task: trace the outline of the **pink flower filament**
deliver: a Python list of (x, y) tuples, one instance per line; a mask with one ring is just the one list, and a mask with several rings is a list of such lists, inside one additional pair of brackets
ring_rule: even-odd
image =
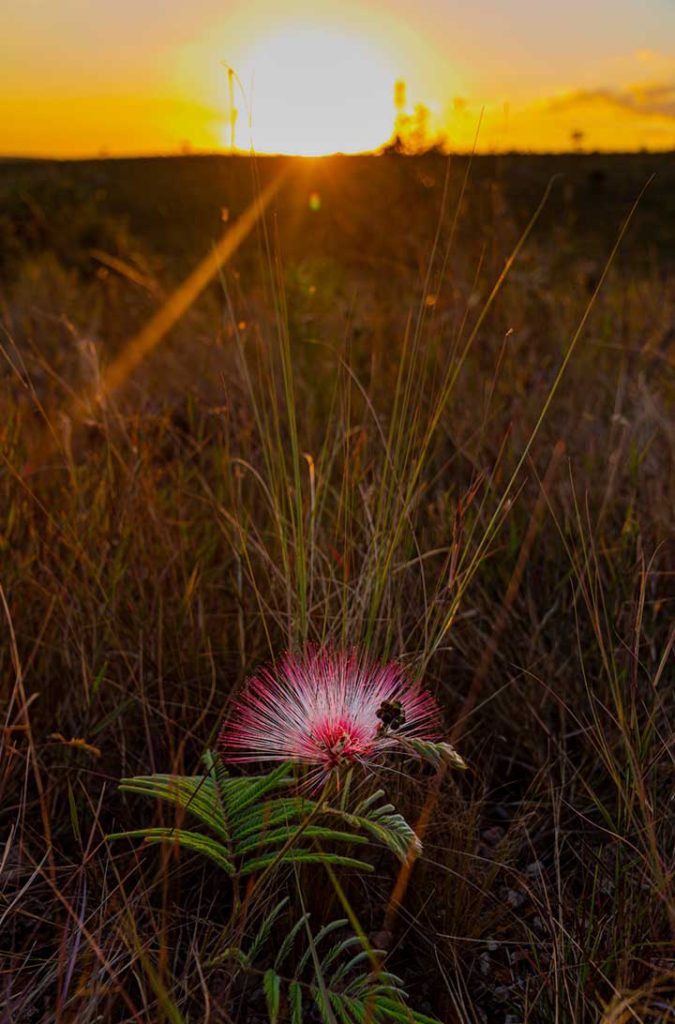
[(384, 751), (401, 747), (406, 738), (434, 739), (439, 736), (441, 723), (438, 705), (431, 695), (416, 688), (401, 665), (395, 662), (381, 665), (359, 658), (355, 652), (347, 654), (310, 648), (298, 656), (287, 654), (276, 667), (265, 669), (247, 681), (220, 736), (221, 749), (225, 759), (230, 762), (291, 761), (312, 767), (323, 778), (350, 765), (369, 762)]

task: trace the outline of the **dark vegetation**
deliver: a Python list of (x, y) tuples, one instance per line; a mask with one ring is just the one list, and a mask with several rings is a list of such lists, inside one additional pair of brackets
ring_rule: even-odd
[[(675, 1020), (673, 768), (673, 514), (675, 504), (675, 156), (457, 158), (381, 157), (297, 161), (265, 219), (183, 319), (122, 389), (77, 418), (72, 405), (246, 206), (283, 161), (205, 158), (0, 164), (0, 314), (3, 346), (0, 470), (0, 581), (2, 592), (0, 807), (0, 1021), (266, 1021), (260, 981), (216, 954), (231, 943), (229, 882), (217, 868), (185, 853), (104, 840), (106, 833), (171, 821), (170, 814), (116, 788), (121, 776), (197, 771), (236, 689), (261, 660), (307, 640), (366, 645), (377, 657), (401, 656), (442, 701), (449, 729), (471, 770), (444, 782), (398, 916), (384, 923), (397, 865), (382, 856), (368, 881), (340, 876), (365, 932), (390, 948), (391, 968), (404, 977), (413, 1006), (446, 1022), (614, 1022)], [(433, 773), (420, 769), (379, 779), (413, 824), (433, 786)], [(311, 865), (299, 878), (316, 929), (341, 911), (328, 874)], [(550, 196), (493, 300), (490, 295), (554, 174)], [(605, 265), (632, 204), (654, 173), (604, 280)], [(561, 365), (585, 313), (589, 312), (562, 377)], [(289, 876), (277, 893), (296, 899), (297, 878)]]

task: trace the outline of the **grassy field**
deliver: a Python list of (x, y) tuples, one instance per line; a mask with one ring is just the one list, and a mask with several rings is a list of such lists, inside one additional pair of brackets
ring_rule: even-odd
[[(263, 661), (309, 640), (367, 647), (375, 657), (400, 657), (437, 697), (469, 771), (436, 787), (431, 769), (383, 775), (387, 793), (413, 824), (430, 807), (424, 847), (395, 918), (386, 913), (397, 867), (383, 857), (370, 877), (341, 879), (366, 934), (385, 947), (417, 1010), (456, 1024), (569, 1024), (673, 1021), (675, 911), (673, 801), (673, 514), (675, 507), (675, 156), (370, 157), (291, 162), (210, 157), (0, 164), (0, 315), (2, 327), (0, 585), (2, 598), (0, 805), (0, 1022), (267, 1021), (262, 984), (216, 953), (232, 942), (232, 897), (222, 873), (196, 856), (104, 838), (110, 832), (171, 821), (169, 812), (116, 789), (121, 776), (196, 771), (242, 681)], [(168, 336), (116, 393), (76, 415), (78, 397), (95, 387), (106, 367), (283, 165), (288, 175), (266, 216)], [(339, 915), (339, 896), (326, 872), (308, 865), (299, 878), (315, 927)], [(255, 930), (255, 900), (242, 927)], [(298, 899), (291, 877), (279, 889)]]

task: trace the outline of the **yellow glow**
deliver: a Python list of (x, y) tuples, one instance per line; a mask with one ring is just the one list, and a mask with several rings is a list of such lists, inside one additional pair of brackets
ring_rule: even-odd
[(154, 5), (122, 0), (108, 6), (79, 0), (27, 0), (15, 5), (0, 66), (0, 154), (76, 156), (230, 150), (228, 65), (239, 75), (234, 88), (237, 150), (311, 155), (375, 150), (391, 137), (394, 123), (393, 84), (398, 78), (407, 82), (407, 113), (413, 115), (418, 103), (428, 108), (428, 142), (446, 138), (448, 150), (472, 150), (479, 121), (478, 151), (528, 150), (559, 151), (575, 147), (581, 130), (583, 149), (671, 150), (675, 144), (672, 83), (675, 79), (675, 54), (648, 48), (655, 43), (645, 38), (632, 53), (598, 39), (598, 60), (564, 61), (550, 32), (540, 45), (550, 45), (546, 62), (536, 42), (544, 20), (532, 18), (532, 36), (520, 39), (520, 49), (513, 56), (500, 35), (508, 18), (485, 19), (490, 3), (499, 11), (498, 0), (460, 5), (431, 0), (405, 5), (402, 0), (200, 0), (162, 0), (163, 18), (157, 20)]
[(386, 58), (369, 39), (326, 28), (292, 25), (257, 42), (236, 69), (244, 92), (246, 108), (240, 90), (235, 103), (237, 109), (237, 147), (244, 149), (250, 144), (259, 152), (278, 152), (296, 155), (318, 156), (338, 152), (352, 153), (375, 149), (391, 136), (393, 120), (393, 89), (396, 73)]

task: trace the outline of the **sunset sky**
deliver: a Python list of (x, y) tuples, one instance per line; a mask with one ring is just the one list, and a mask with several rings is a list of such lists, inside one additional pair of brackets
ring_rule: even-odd
[(156, 0), (10, 0), (4, 7), (0, 37), (0, 153), (68, 156), (228, 149), (230, 141), (228, 66), (236, 109), (235, 143), (239, 149), (314, 154), (375, 149), (391, 136), (394, 120), (394, 82), (405, 80), (407, 110), (421, 103), (429, 109), (428, 132), (448, 139), (450, 146), (465, 149), (472, 145), (482, 109), (478, 149), (562, 150), (571, 148), (572, 132), (583, 132), (582, 146), (601, 149), (675, 149), (675, 0), (568, 0), (562, 5), (536, 0), (373, 0), (357, 3), (346, 0)]

